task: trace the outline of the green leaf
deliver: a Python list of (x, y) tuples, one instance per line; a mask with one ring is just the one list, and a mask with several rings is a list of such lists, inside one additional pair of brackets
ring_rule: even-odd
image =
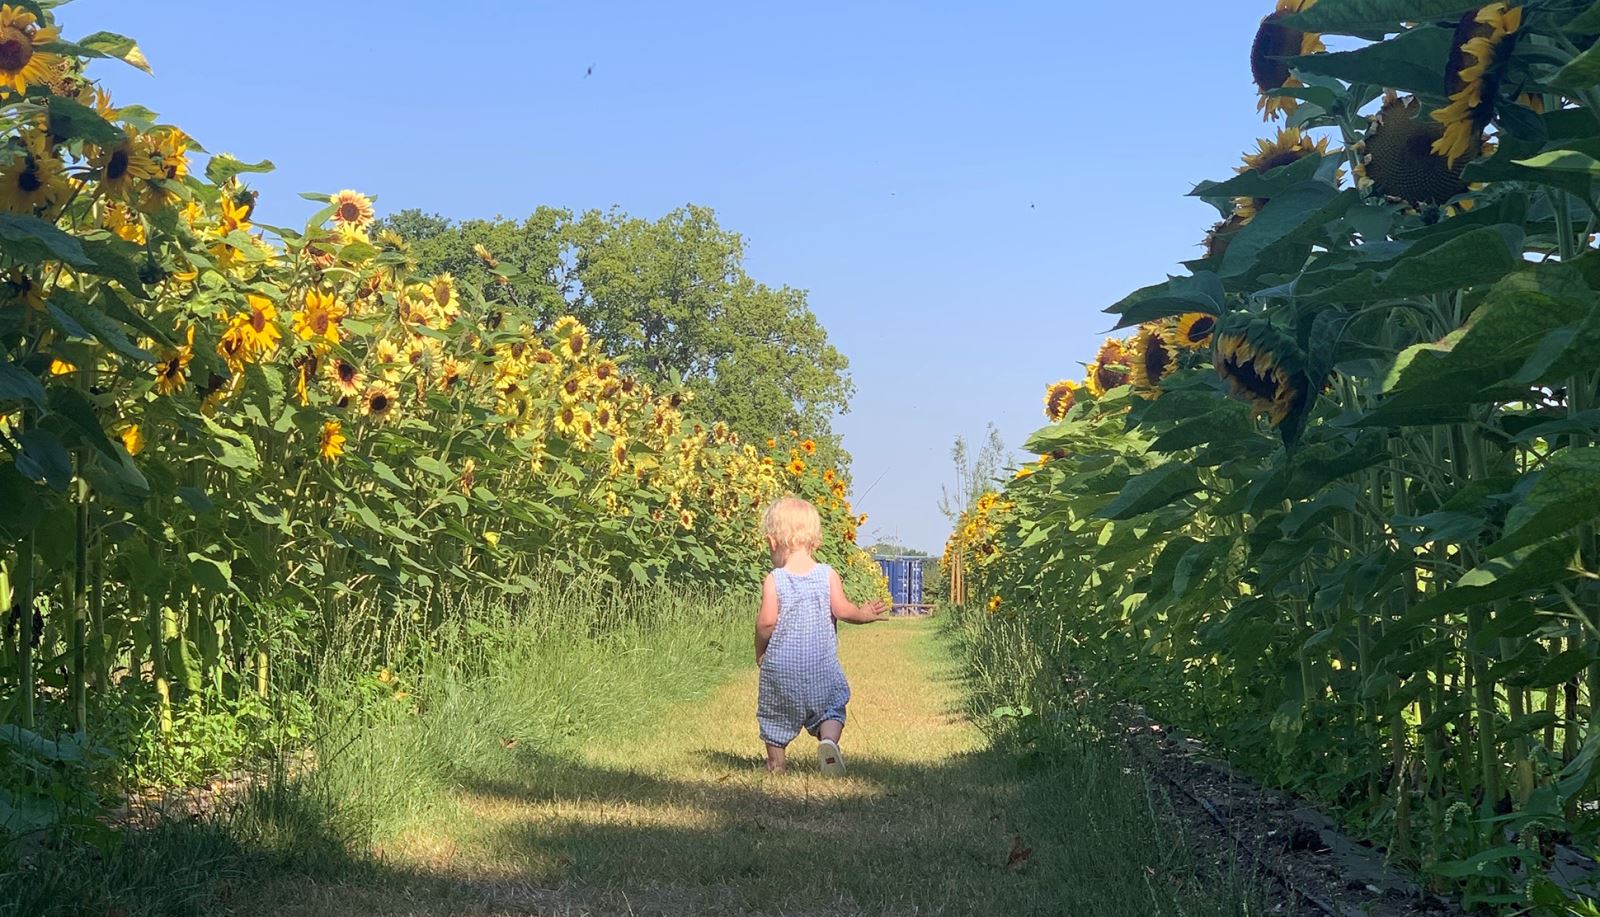
[(1368, 270), (1349, 279), (1310, 293), (1314, 302), (1356, 303), (1424, 295), (1497, 280), (1524, 264), (1520, 256), (1522, 236), (1520, 227), (1498, 225), (1475, 228), (1454, 237), (1444, 236), (1419, 243), (1397, 258), (1387, 270)]
[(10, 362), (0, 362), (0, 401), (28, 401), (38, 406), (44, 406), (45, 392), (39, 380), (29, 372)]
[(1477, 10), (1481, 4), (1462, 0), (1322, 0), (1313, 6), (1284, 20), (1286, 24), (1302, 31), (1351, 35), (1366, 37), (1400, 31), (1405, 23), (1420, 22), (1426, 23), (1457, 19), (1466, 12)]
[(1453, 37), (1453, 29), (1424, 26), (1402, 32), (1397, 37), (1353, 50), (1300, 56), (1289, 60), (1288, 64), (1294, 71), (1332, 77), (1352, 83), (1364, 83), (1433, 96), (1445, 96), (1444, 75)]
[(233, 582), (231, 564), (198, 553), (192, 552), (188, 554), (190, 576), (193, 582), (208, 591), (220, 594), (227, 594), (237, 591)]
[(1259, 214), (1233, 237), (1227, 248), (1218, 273), (1225, 278), (1247, 274), (1255, 267), (1263, 252), (1281, 242), (1303, 237), (1311, 230), (1317, 229), (1339, 216), (1343, 211), (1359, 201), (1359, 194), (1353, 190), (1342, 193), (1330, 185), (1319, 181), (1307, 181), (1296, 185), (1268, 202)]
[(74, 44), (91, 55), (120, 60), (147, 73), (152, 72), (148, 61), (134, 40), (112, 32), (100, 31), (77, 40)]
[(1127, 519), (1158, 509), (1201, 489), (1202, 485), (1196, 473), (1187, 463), (1173, 462), (1132, 478), (1124, 485), (1119, 495), (1096, 514), (1101, 518), (1116, 520)]
[(1513, 160), (1514, 164), (1526, 168), (1562, 172), (1581, 173), (1591, 175), (1600, 174), (1600, 162), (1586, 153), (1575, 149), (1565, 148), (1545, 152), (1523, 159)]
[(97, 266), (86, 253), (77, 238), (62, 231), (53, 225), (35, 216), (0, 212), (0, 251), (18, 261), (58, 261), (82, 269), (92, 269)]
[[(48, 310), (59, 319), (63, 315), (93, 340), (122, 356), (140, 363), (155, 363), (156, 357), (133, 342), (118, 324), (95, 306), (78, 296), (64, 291), (57, 291), (48, 304)], [(77, 336), (75, 332), (69, 330), (69, 334)]]
[(1425, 866), (1427, 872), (1453, 878), (1488, 877), (1510, 878), (1510, 872), (1504, 861), (1515, 858), (1537, 861), (1540, 854), (1515, 846), (1505, 845), (1481, 851), (1463, 860), (1441, 862)]
[(18, 437), (23, 449), (15, 456), (15, 466), (27, 479), (46, 484), (56, 491), (65, 491), (71, 480), (72, 472), (70, 455), (55, 433), (40, 429), (30, 429)]
[(1264, 173), (1248, 170), (1222, 182), (1202, 182), (1189, 192), (1189, 196), (1211, 199), (1230, 199), (1244, 197), (1269, 199), (1285, 192), (1296, 185), (1314, 179), (1321, 165), (1322, 156), (1306, 156), (1287, 165), (1277, 167)]
[(124, 451), (113, 445), (105, 433), (96, 408), (83, 393), (74, 388), (56, 385), (49, 390), (47, 402), (51, 414), (61, 417), (70, 422), (75, 432), (89, 445), (112, 461), (120, 462)]
[(1591, 46), (1566, 64), (1547, 80), (1547, 84), (1553, 89), (1571, 92), (1580, 92), (1600, 82), (1600, 44)]
[(66, 140), (82, 140), (96, 145), (109, 146), (118, 142), (125, 136), (122, 130), (104, 119), (93, 109), (67, 97), (52, 95), (48, 101), (48, 131), (54, 137)]
[(1508, 513), (1504, 537), (1484, 550), (1487, 557), (1499, 557), (1519, 549), (1562, 534), (1600, 516), (1600, 447), (1566, 448), (1555, 453), (1526, 496)]
[(219, 154), (211, 158), (206, 169), (206, 177), (214, 184), (221, 185), (240, 174), (251, 173), (264, 173), (273, 171), (276, 167), (269, 159), (254, 163), (245, 163), (227, 154)]
[(145, 257), (140, 247), (114, 236), (102, 235), (97, 237), (87, 237), (78, 239), (86, 253), (94, 262), (91, 272), (116, 281), (129, 292), (142, 298), (147, 298), (144, 281), (141, 277), (140, 261)]

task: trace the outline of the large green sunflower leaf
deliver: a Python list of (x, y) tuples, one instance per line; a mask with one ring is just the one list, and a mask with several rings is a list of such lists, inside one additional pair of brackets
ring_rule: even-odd
[(1600, 516), (1600, 447), (1560, 449), (1550, 460), (1525, 498), (1513, 507), (1507, 518), (1505, 536), (1484, 550), (1488, 557), (1497, 557), (1559, 535)]
[(1322, 0), (1313, 6), (1285, 19), (1285, 24), (1307, 32), (1340, 34), (1370, 37), (1401, 30), (1405, 23), (1419, 22), (1428, 23), (1459, 18), (1462, 14), (1480, 8), (1481, 3), (1462, 0)]
[(1557, 90), (1575, 92), (1584, 90), (1600, 82), (1600, 44), (1593, 45), (1563, 66), (1546, 81), (1548, 86)]
[(96, 265), (86, 253), (77, 238), (62, 231), (53, 225), (32, 215), (0, 213), (0, 251), (20, 262), (57, 261), (82, 269), (93, 269)]
[(108, 122), (95, 110), (68, 97), (52, 95), (48, 101), (48, 130), (55, 137), (69, 140), (78, 139), (101, 145), (114, 145), (124, 136), (122, 130)]
[(1394, 261), (1387, 270), (1370, 269), (1319, 290), (1302, 291), (1314, 301), (1321, 303), (1357, 303), (1424, 295), (1498, 280), (1524, 263), (1520, 257), (1522, 234), (1521, 227), (1501, 224), (1489, 227), (1478, 227), (1456, 236), (1441, 236), (1419, 242)]
[(1280, 243), (1297, 240), (1306, 241), (1325, 225), (1359, 202), (1360, 194), (1352, 188), (1342, 192), (1328, 184), (1318, 181), (1305, 181), (1271, 199), (1256, 217), (1235, 235), (1229, 243), (1218, 273), (1224, 278), (1246, 276), (1255, 269), (1263, 254)]
[(32, 374), (8, 361), (0, 363), (0, 402), (15, 402), (28, 401), (38, 406), (44, 406), (45, 392), (39, 380)]
[(1389, 396), (1372, 411), (1354, 422), (1358, 426), (1397, 426), (1440, 423), (1460, 417), (1463, 406), (1513, 399), (1527, 394), (1528, 386), (1511, 381), (1550, 330), (1583, 319), (1588, 307), (1578, 302), (1531, 291), (1522, 291), (1512, 295), (1491, 296), (1473, 315), (1465, 327), (1437, 342), (1412, 346), (1401, 353), (1383, 386)]
[(1444, 77), (1453, 36), (1452, 29), (1424, 26), (1400, 33), (1397, 37), (1353, 50), (1300, 56), (1289, 60), (1289, 66), (1296, 71), (1333, 77), (1353, 83), (1362, 83), (1435, 96), (1446, 95)]
[(1188, 196), (1210, 199), (1229, 199), (1241, 197), (1270, 198), (1315, 177), (1324, 158), (1320, 156), (1305, 156), (1292, 163), (1261, 173), (1248, 169), (1232, 178), (1220, 182), (1204, 181), (1197, 184)]
[(225, 153), (211, 157), (206, 168), (206, 177), (214, 184), (223, 184), (237, 175), (245, 173), (264, 173), (273, 171), (276, 167), (269, 159), (254, 163), (246, 163)]
[(1127, 480), (1119, 495), (1097, 513), (1098, 517), (1115, 520), (1132, 518), (1158, 509), (1199, 490), (1203, 487), (1195, 471), (1187, 463), (1173, 462)]

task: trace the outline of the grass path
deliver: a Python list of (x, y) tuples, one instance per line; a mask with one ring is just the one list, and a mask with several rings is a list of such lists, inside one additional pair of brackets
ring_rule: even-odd
[[(567, 755), (526, 754), (517, 780), (465, 781), (455, 790), (455, 815), (415, 827), (381, 851), (394, 882), (335, 884), (285, 881), (265, 891), (274, 913), (807, 914), (1105, 914), (1208, 913), (1221, 905), (1183, 873), (1179, 841), (1157, 827), (1142, 782), (1119, 767), (1081, 761), (1020, 775), (1014, 757), (993, 750), (962, 712), (963, 688), (934, 621), (899, 620), (842, 632), (842, 658), (854, 695), (843, 743), (850, 775), (834, 781), (820, 777), (809, 735), (792, 745), (790, 774), (765, 775), (753, 715), (757, 675), (751, 667), (692, 703), (675, 705), (647, 731), (586, 741)], [(1021, 865), (1007, 865), (1018, 836), (1031, 853)]]

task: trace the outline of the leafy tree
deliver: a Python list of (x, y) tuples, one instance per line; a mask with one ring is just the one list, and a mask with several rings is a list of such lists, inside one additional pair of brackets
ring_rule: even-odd
[[(405, 238), (411, 256), (425, 273), (448, 272), (479, 290), (486, 304), (516, 303), (548, 318), (571, 312), (591, 327), (609, 350), (643, 378), (659, 383), (678, 379), (694, 392), (704, 411), (721, 416), (746, 438), (774, 437), (791, 429), (820, 440), (832, 459), (838, 448), (830, 428), (832, 414), (846, 410), (852, 392), (847, 359), (833, 347), (799, 289), (763, 285), (744, 273), (742, 237), (719, 226), (711, 209), (690, 205), (652, 221), (629, 216), (617, 210), (582, 213), (542, 207), (521, 223), (505, 219), (457, 221), (408, 209), (384, 220), (381, 228)], [(491, 256), (487, 262), (474, 246)]]

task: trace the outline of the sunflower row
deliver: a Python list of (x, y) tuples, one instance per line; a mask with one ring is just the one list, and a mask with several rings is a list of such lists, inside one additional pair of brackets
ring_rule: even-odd
[[(856, 587), (881, 589), (881, 575), (852, 544), (863, 521), (848, 503), (849, 474), (793, 431), (749, 443), (722, 421), (699, 412), (689, 391), (660, 390), (640, 379), (578, 320), (487, 302), (479, 289), (448, 274), (421, 275), (409, 239), (375, 227), (374, 199), (354, 190), (311, 196), (321, 208), (300, 230), (260, 225), (247, 176), (270, 167), (204, 151), (196, 140), (138, 105), (120, 105), (83, 73), (86, 58), (112, 56), (145, 66), (134, 43), (100, 32), (78, 44), (62, 40), (51, 12), (0, 2), (0, 109), (8, 113), (0, 149), (0, 475), (0, 609), (6, 609), (0, 668), (11, 720), (46, 731), (90, 727), (99, 711), (149, 698), (169, 731), (177, 708), (209, 696), (296, 689), (279, 657), (357, 643), (397, 652), (465, 590), (518, 594), (553, 576), (626, 584), (667, 579), (738, 589), (757, 581), (767, 561), (757, 525), (763, 505), (787, 491), (804, 494), (822, 509), (832, 559)], [(492, 250), (476, 250), (495, 283), (509, 280)]]

